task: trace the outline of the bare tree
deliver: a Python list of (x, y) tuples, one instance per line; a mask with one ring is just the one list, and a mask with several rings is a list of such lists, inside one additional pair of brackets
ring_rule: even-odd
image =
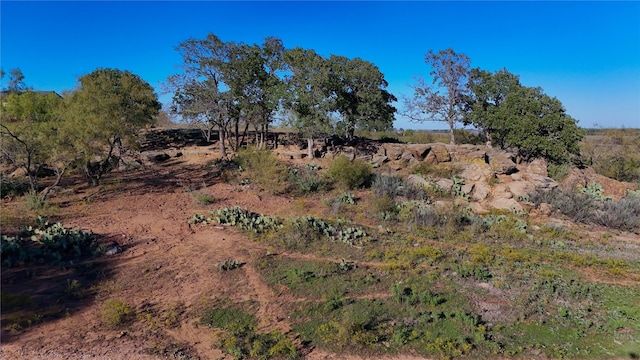
[(413, 98), (404, 98), (405, 109), (403, 114), (411, 120), (418, 122), (432, 121), (439, 122), (445, 122), (449, 125), (450, 140), (451, 144), (455, 143), (454, 131), (456, 122), (462, 122), (464, 116), (465, 96), (468, 92), (468, 81), (470, 60), (465, 54), (456, 54), (451, 48), (434, 53), (431, 49), (425, 56), (425, 63), (432, 68), (430, 75), (432, 79), (431, 85), (421, 76), (416, 77), (416, 84), (412, 85), (414, 92)]

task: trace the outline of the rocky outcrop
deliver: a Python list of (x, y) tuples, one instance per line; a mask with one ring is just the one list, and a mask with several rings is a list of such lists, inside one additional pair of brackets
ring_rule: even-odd
[(569, 173), (561, 182), (562, 187), (568, 190), (574, 190), (585, 187), (591, 184), (598, 184), (602, 187), (604, 196), (608, 196), (615, 200), (619, 199), (625, 196), (629, 190), (637, 190), (638, 188), (637, 184), (626, 182), (621, 182), (598, 174), (591, 168), (580, 169), (574, 168)]

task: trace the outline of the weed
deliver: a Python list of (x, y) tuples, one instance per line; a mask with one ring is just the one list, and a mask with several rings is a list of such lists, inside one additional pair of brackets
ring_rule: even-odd
[(342, 185), (344, 188), (351, 189), (361, 188), (366, 186), (370, 183), (372, 174), (370, 165), (358, 160), (351, 161), (346, 157), (342, 155), (334, 159), (328, 170), (328, 175)]
[(314, 165), (307, 165), (301, 168), (293, 168), (289, 170), (289, 181), (298, 192), (304, 195), (319, 192), (325, 190), (328, 185), (326, 179), (317, 171), (321, 168)]
[(266, 191), (272, 194), (280, 194), (286, 192), (289, 185), (288, 180), (289, 173), (285, 164), (279, 161), (274, 153), (268, 150), (245, 149), (239, 152), (235, 160), (246, 170), (251, 181), (261, 187)]
[(267, 333), (257, 333), (257, 322), (254, 316), (245, 312), (239, 308), (230, 308), (216, 308), (207, 310), (202, 316), (200, 322), (209, 326), (222, 329), (223, 331), (216, 334), (216, 343), (222, 350), (238, 359), (250, 358), (265, 359), (277, 358), (292, 359), (296, 359), (300, 356), (293, 342), (280, 332), (275, 330)]
[(217, 264), (217, 268), (222, 271), (228, 271), (233, 270), (239, 268), (242, 264), (242, 263), (234, 259), (227, 259), (223, 262)]
[(121, 300), (112, 298), (105, 301), (100, 308), (101, 319), (104, 325), (114, 328), (123, 326), (129, 323), (135, 316), (135, 312), (133, 308), (125, 302)]
[(436, 178), (451, 178), (458, 175), (463, 170), (458, 166), (444, 163), (436, 165), (434, 165), (424, 162), (419, 163), (419, 164), (412, 168), (411, 173)]

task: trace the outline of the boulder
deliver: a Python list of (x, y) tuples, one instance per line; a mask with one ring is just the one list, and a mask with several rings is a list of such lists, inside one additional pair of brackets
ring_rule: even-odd
[(625, 196), (626, 196), (628, 190), (636, 190), (639, 188), (636, 184), (625, 182), (621, 182), (596, 173), (592, 168), (580, 169), (573, 168), (568, 175), (561, 183), (562, 187), (569, 190), (573, 190), (586, 187), (591, 184), (597, 183), (602, 187), (604, 196), (610, 196), (613, 200), (617, 200)]
[(516, 181), (507, 184), (509, 190), (516, 198), (520, 196), (524, 196), (530, 194), (536, 190), (536, 188), (534, 184), (530, 182), (526, 181)]
[(391, 160), (399, 160), (404, 152), (404, 148), (402, 144), (386, 144), (382, 147), (384, 155), (388, 157)]
[(536, 159), (532, 161), (525, 167), (524, 172), (545, 177), (548, 177), (547, 164), (546, 160), (540, 159)]
[(436, 183), (440, 188), (448, 192), (450, 192), (452, 189), (454, 183), (453, 180), (449, 179), (443, 179), (445, 178), (438, 180)]
[(542, 190), (549, 190), (558, 186), (558, 183), (552, 179), (546, 176), (539, 175), (530, 173), (523, 173), (523, 180), (529, 182), (533, 184), (534, 188)]
[(503, 151), (497, 150), (491, 150), (493, 151), (487, 152), (488, 162), (492, 170), (497, 174), (505, 174), (507, 175), (512, 174), (518, 171), (516, 164), (515, 164), (513, 155)]
[(421, 187), (424, 187), (429, 186), (429, 181), (418, 175), (414, 174), (411, 174), (406, 177), (405, 181), (409, 184)]
[(519, 204), (515, 199), (511, 198), (500, 198), (492, 200), (488, 204), (488, 206), (495, 209), (504, 210), (514, 210), (519, 211), (523, 209), (522, 205)]
[(452, 160), (451, 155), (448, 150), (444, 144), (434, 144), (431, 149), (430, 153), (429, 154), (433, 153), (437, 162), (438, 163), (445, 162), (449, 162)]
[(481, 182), (477, 182), (473, 185), (475, 185), (471, 194), (471, 199), (475, 201), (482, 201), (486, 199), (489, 195), (491, 190), (486, 184), (486, 183)]
[(408, 144), (410, 145), (406, 145), (406, 151), (408, 151), (412, 154), (414, 158), (420, 161), (424, 160), (427, 155), (428, 155), (432, 148), (432, 146), (431, 145), (423, 144)]
[(464, 179), (471, 182), (484, 181), (489, 177), (493, 176), (493, 172), (488, 164), (484, 163), (476, 162), (460, 162), (455, 164), (460, 166), (464, 169), (458, 176)]

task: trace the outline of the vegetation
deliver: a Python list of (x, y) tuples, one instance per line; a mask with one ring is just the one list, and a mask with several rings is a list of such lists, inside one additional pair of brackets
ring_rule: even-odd
[(455, 143), (454, 131), (456, 123), (461, 122), (464, 111), (464, 97), (468, 92), (467, 80), (469, 71), (470, 60), (465, 54), (457, 54), (451, 48), (437, 52), (429, 50), (425, 57), (425, 61), (433, 70), (429, 73), (433, 80), (433, 84), (438, 86), (429, 85), (424, 79), (419, 77), (417, 83), (414, 87), (414, 97), (405, 99), (406, 115), (412, 120), (421, 122), (428, 121), (446, 122), (449, 127), (450, 145)]
[(504, 69), (491, 74), (490, 72), (479, 69), (472, 69), (469, 75), (470, 93), (468, 100), (466, 122), (484, 130), (489, 143), (493, 143), (503, 148), (515, 148), (524, 159), (544, 158), (554, 163), (563, 163), (580, 154), (579, 143), (586, 133), (577, 126), (577, 122), (567, 114), (560, 101), (545, 94), (541, 88), (522, 87), (517, 76)]
[(328, 175), (336, 181), (343, 187), (346, 189), (357, 189), (366, 186), (370, 182), (372, 174), (371, 166), (357, 159), (350, 160), (345, 156), (341, 155), (334, 159), (327, 172)]

